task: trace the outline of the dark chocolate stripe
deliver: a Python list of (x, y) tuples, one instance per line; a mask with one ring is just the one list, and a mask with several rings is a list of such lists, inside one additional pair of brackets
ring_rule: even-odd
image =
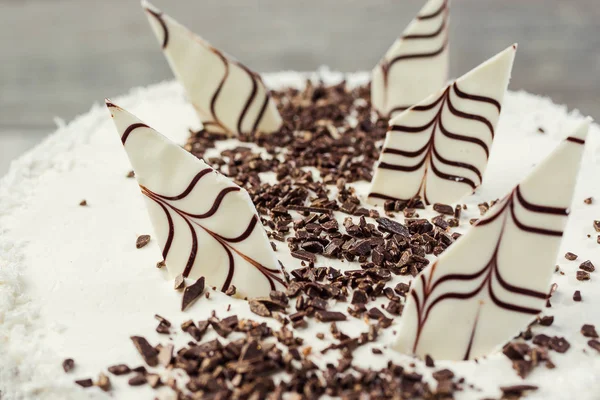
[(419, 34), (403, 35), (402, 38), (406, 40), (412, 40), (427, 39), (434, 38), (440, 35), (445, 28), (447, 20), (448, 19), (444, 18), (438, 29), (433, 32), (424, 34)]
[(169, 34), (167, 26), (162, 17), (162, 14), (148, 8), (146, 8), (146, 11), (151, 15), (157, 19), (163, 30), (163, 40), (162, 47), (164, 50), (167, 46), (169, 39)]
[(176, 196), (167, 196), (156, 194), (155, 195), (163, 199), (168, 200), (179, 200), (184, 198), (189, 195), (189, 194), (194, 188), (200, 179), (206, 175), (214, 171), (212, 168), (205, 168), (199, 172), (192, 180), (186, 189), (180, 194)]
[(193, 214), (182, 211), (181, 212), (187, 216), (192, 218), (203, 219), (208, 218), (214, 215), (218, 210), (225, 196), (229, 193), (240, 191), (240, 187), (227, 187), (219, 192), (213, 203), (211, 207), (207, 212), (200, 214)]
[(402, 112), (410, 108), (410, 106), (397, 106), (399, 107), (395, 107), (390, 110), (389, 114), (392, 114), (396, 112)]
[(490, 132), (492, 139), (494, 136), (494, 129), (490, 121), (486, 118), (479, 115), (468, 113), (461, 111), (454, 107), (451, 101), (451, 96), (447, 96), (447, 101), (448, 107), (451, 113), (459, 117), (480, 122), (487, 126)]
[(254, 215), (251, 219), (246, 229), (243, 233), (236, 237), (232, 238), (227, 238), (221, 235), (218, 235), (220, 238), (230, 243), (238, 243), (243, 241), (247, 239), (252, 233), (257, 224), (258, 219), (256, 215)]
[(467, 136), (453, 133), (447, 130), (443, 124), (443, 120), (444, 119), (440, 118), (439, 125), (440, 130), (444, 136), (454, 140), (462, 141), (472, 143), (482, 148), (486, 155), (486, 158), (489, 158), (489, 149), (488, 145), (479, 138)]
[(238, 120), (237, 127), (238, 133), (243, 133), (242, 127), (244, 118), (256, 96), (257, 92), (257, 83), (255, 78), (252, 72), (246, 67), (242, 63), (237, 62), (236, 64), (243, 70), (247, 73), (252, 82), (252, 88), (249, 96), (245, 104)]
[(149, 128), (146, 124), (142, 123), (136, 123), (131, 125), (126, 129), (121, 138), (123, 144), (125, 144), (126, 141), (131, 133), (136, 129), (146, 127), (144, 128)]
[(192, 245), (190, 251), (189, 257), (184, 270), (182, 274), (184, 277), (188, 277), (193, 267), (195, 261), (198, 248), (198, 239), (195, 231), (190, 221), (182, 215), (180, 215), (184, 220), (189, 227), (192, 240)]
[(434, 57), (442, 53), (447, 47), (448, 41), (447, 36), (441, 46), (437, 49), (433, 51), (425, 53), (414, 53), (401, 55), (396, 57), (389, 61), (388, 66), (388, 74), (390, 68), (396, 63), (402, 60), (412, 59), (429, 58)]
[(228, 247), (221, 243), (222, 246), (226, 252), (228, 256), (229, 264), (228, 272), (225, 280), (220, 291), (225, 292), (229, 289), (235, 272), (235, 263), (233, 255), (231, 251)]
[(418, 156), (422, 154), (427, 150), (429, 146), (429, 142), (427, 142), (423, 147), (419, 149), (414, 151), (410, 151), (400, 150), (392, 148), (383, 148), (382, 153), (388, 154), (399, 155), (407, 157), (414, 157)]
[(437, 176), (442, 179), (458, 183), (463, 183), (469, 185), (471, 188), (475, 189), (477, 186), (474, 181), (466, 177), (451, 174), (443, 172), (437, 168), (434, 162), (433, 158), (430, 158), (430, 164), (432, 172)]
[(501, 104), (496, 100), (492, 98), (484, 96), (476, 95), (469, 94), (460, 90), (457, 85), (457, 82), (454, 82), (452, 86), (455, 94), (459, 97), (465, 99), (475, 101), (488, 103), (492, 105), (497, 109), (499, 114), (501, 111)]
[(443, 4), (441, 5), (439, 9), (438, 9), (432, 13), (424, 15), (418, 15), (416, 18), (419, 20), (424, 20), (434, 18), (441, 14), (446, 8), (447, 6), (447, 0), (444, 0)]
[(488, 282), (488, 292), (491, 298), (495, 305), (499, 307), (507, 310), (526, 314), (530, 314), (534, 315), (538, 314), (541, 310), (521, 306), (506, 302), (500, 300), (495, 294), (492, 287), (492, 282), (491, 278)]
[(419, 169), (424, 165), (427, 160), (427, 157), (423, 157), (421, 161), (414, 165), (410, 166), (399, 165), (387, 163), (385, 162), (381, 162), (378, 164), (378, 168), (391, 170), (398, 171), (410, 172), (415, 171)]
[(510, 211), (513, 222), (517, 225), (518, 228), (524, 231), (542, 235), (551, 236), (562, 237), (563, 233), (562, 231), (558, 231), (541, 228), (536, 227), (527, 225), (518, 220), (514, 210), (514, 203), (510, 202)]
[(585, 140), (578, 138), (570, 136), (566, 138), (566, 141), (573, 142), (579, 144), (585, 144)]
[(533, 212), (549, 214), (567, 216), (569, 211), (565, 208), (559, 207), (553, 207), (537, 205), (527, 201), (523, 196), (521, 190), (520, 185), (515, 189), (517, 199), (520, 205), (526, 209)]
[(390, 131), (397, 132), (415, 133), (419, 133), (427, 129), (433, 125), (436, 122), (437, 118), (433, 118), (432, 120), (425, 124), (420, 126), (410, 127), (412, 126), (399, 125), (395, 125), (395, 124), (390, 126)]
[(472, 329), (467, 348), (465, 354), (463, 358), (465, 361), (469, 359), (476, 332), (479, 319), (479, 317), (481, 309), (481, 303), (478, 308), (478, 309)]
[(165, 206), (159, 202), (155, 202), (162, 208), (166, 216), (169, 228), (167, 240), (166, 241), (162, 252), (163, 260), (166, 260), (168, 254), (171, 247), (174, 236), (174, 227), (173, 220), (169, 212)]
[(452, 166), (469, 170), (476, 174), (479, 180), (480, 184), (482, 180), (482, 174), (479, 169), (472, 165), (467, 163), (450, 160), (443, 157), (439, 154), (435, 145), (433, 147), (433, 155), (441, 162), (446, 165)]
[(225, 69), (224, 74), (211, 99), (210, 108), (211, 114), (215, 124), (216, 124), (227, 132), (230, 132), (223, 124), (218, 117), (216, 113), (216, 102), (219, 95), (229, 75), (229, 70), (230, 66), (228, 61), (223, 54), (216, 49), (211, 47), (210, 50), (216, 55), (220, 58), (223, 63)]
[(266, 93), (264, 101), (257, 117), (253, 126), (251, 134), (255, 134), (261, 121), (262, 121), (264, 115), (268, 104), (270, 99), (270, 93), (269, 93), (267, 88), (265, 86)]
[(499, 270), (497, 260), (494, 264), (494, 272), (497, 280), (501, 287), (510, 292), (526, 296), (538, 298), (544, 300), (547, 298), (547, 295), (544, 293), (529, 289), (516, 286), (508, 283), (504, 279), (501, 275)]

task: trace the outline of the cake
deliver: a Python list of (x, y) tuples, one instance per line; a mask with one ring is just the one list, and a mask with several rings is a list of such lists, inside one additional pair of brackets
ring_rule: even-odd
[[(165, 256), (165, 241), (155, 219), (150, 219), (133, 170), (139, 167), (127, 146), (128, 158), (105, 107), (97, 105), (59, 130), (15, 162), (0, 183), (0, 399), (160, 398), (260, 398), (285, 396), (360, 398), (458, 398), (596, 399), (600, 390), (600, 346), (594, 326), (600, 326), (600, 288), (593, 265), (600, 262), (600, 198), (598, 150), (600, 143), (600, 127), (591, 123), (580, 167), (574, 162), (571, 175), (578, 177), (557, 260), (551, 263), (551, 285), (543, 312), (530, 315), (501, 345), (455, 361), (452, 352), (406, 351), (403, 343), (414, 304), (409, 300), (415, 277), (424, 277), (461, 236), (472, 237), (480, 223), (502, 207), (504, 197), (569, 137), (579, 145), (583, 116), (545, 98), (523, 92), (506, 92), (482, 183), (473, 193), (449, 204), (424, 204), (423, 199), (370, 201), (371, 181), (388, 127), (388, 117), (375, 118), (371, 110), (370, 73), (341, 74), (324, 68), (314, 73), (285, 72), (262, 74), (260, 81), (273, 92), (267, 97), (272, 114), (264, 125), (268, 135), (244, 135), (244, 124), (222, 124), (234, 130), (240, 125), (238, 136), (226, 136), (218, 129), (208, 129), (179, 82), (167, 82), (133, 90), (126, 96), (111, 99), (109, 106), (118, 105), (161, 133), (229, 178), (222, 184), (249, 194), (281, 267), (282, 284), (262, 289), (253, 274), (219, 288), (208, 272), (195, 275), (178, 270), (178, 261)], [(381, 251), (398, 229), (407, 229), (405, 251), (394, 255), (391, 268)], [(448, 322), (437, 332), (430, 333), (428, 341), (443, 344), (465, 334)], [(166, 175), (179, 173), (159, 152), (142, 161)], [(254, 213), (250, 201), (229, 209), (228, 227)], [(440, 269), (462, 268), (448, 256), (438, 263)], [(207, 247), (195, 256), (200, 270), (211, 249)], [(553, 173), (559, 188), (568, 159)], [(524, 274), (510, 277), (524, 286), (535, 279)], [(407, 114), (400, 111), (391, 121), (407, 121)], [(262, 239), (256, 239), (257, 252), (264, 254)], [(480, 329), (494, 329), (492, 320)], [(327, 246), (341, 237), (340, 246)]]

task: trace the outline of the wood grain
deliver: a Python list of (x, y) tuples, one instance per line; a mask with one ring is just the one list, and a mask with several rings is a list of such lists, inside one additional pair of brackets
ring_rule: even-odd
[[(67, 120), (87, 111), (92, 103), (127, 92), (129, 88), (172, 78), (171, 73), (137, 1), (113, 0), (0, 0), (0, 50), (2, 65), (0, 80), (0, 147), (7, 147), (6, 132), (44, 132), (53, 130), (53, 116), (59, 116)], [(301, 0), (181, 0), (174, 2), (155, 0), (155, 4), (194, 29), (214, 44), (259, 71), (293, 70), (312, 70), (323, 64), (344, 71), (369, 70), (419, 9), (423, 1), (373, 0)], [(451, 23), (451, 71), (453, 76), (460, 75), (513, 42), (520, 42), (511, 87), (550, 96), (556, 101), (598, 117), (598, 97), (600, 93), (600, 8), (596, 0), (452, 0)]]

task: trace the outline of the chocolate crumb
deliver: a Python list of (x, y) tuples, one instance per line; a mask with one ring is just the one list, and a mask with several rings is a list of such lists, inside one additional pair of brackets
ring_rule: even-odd
[(589, 272), (593, 272), (595, 271), (595, 267), (591, 262), (590, 260), (587, 260), (582, 263), (579, 266), (580, 269)]
[(501, 387), (500, 388), (504, 395), (521, 395), (524, 393), (522, 392), (530, 391), (534, 391), (538, 389), (538, 387), (539, 386), (522, 384), (522, 385), (505, 386)]
[(68, 373), (69, 372), (74, 369), (75, 365), (75, 363), (73, 359), (69, 358), (63, 361), (62, 365), (64, 372)]
[(565, 258), (568, 260), (572, 261), (577, 259), (578, 257), (577, 255), (571, 252), (567, 252), (565, 255)]
[(128, 172), (126, 176), (128, 178), (134, 178), (135, 176), (135, 172), (132, 170)]
[(236, 293), (236, 289), (235, 285), (230, 285), (225, 292), (226, 295), (230, 296), (234, 296)]
[(260, 316), (266, 317), (270, 317), (271, 316), (271, 312), (267, 307), (265, 304), (256, 300), (251, 300), (248, 302), (250, 309), (250, 311)]
[(439, 381), (450, 380), (454, 378), (454, 374), (451, 370), (447, 369), (441, 369), (443, 370), (434, 371), (432, 375), (435, 380)]
[(593, 222), (593, 226), (596, 232), (600, 232), (600, 220), (594, 220)]
[(330, 311), (320, 310), (315, 313), (316, 318), (320, 321), (324, 322), (343, 321), (347, 319), (345, 315), (343, 313), (335, 311)]
[(593, 202), (593, 198), (591, 197), (587, 197), (589, 198), (584, 199), (584, 203), (588, 205), (592, 204)]
[(115, 365), (108, 367), (108, 371), (114, 375), (120, 376), (121, 375), (127, 374), (131, 372), (131, 370), (127, 365), (123, 364), (117, 364), (119, 365)]
[(435, 364), (433, 359), (430, 355), (426, 355), (425, 358), (425, 365), (428, 367), (435, 367)]
[(160, 261), (156, 263), (156, 268), (160, 269), (166, 266), (166, 264), (164, 260)]
[(438, 203), (433, 204), (433, 210), (441, 214), (443, 214), (453, 216), (454, 214), (454, 209), (450, 205)]
[(597, 338), (599, 337), (597, 333), (594, 325), (588, 324), (584, 324), (581, 329), (581, 332), (583, 336), (591, 338)]
[(576, 274), (576, 279), (580, 281), (585, 281), (590, 280), (590, 273), (585, 271), (579, 270)]
[(172, 344), (169, 344), (162, 346), (158, 353), (157, 358), (159, 364), (166, 367), (167, 366), (171, 363), (172, 355), (173, 355), (174, 345)]
[(538, 133), (545, 133), (545, 131), (542, 127), (538, 127), (537, 129)]
[(108, 376), (103, 373), (100, 373), (96, 385), (102, 390), (106, 392), (111, 390), (111, 383), (109, 378), (108, 377)]
[(178, 274), (180, 275), (177, 275), (174, 281), (174, 289), (177, 290), (184, 288), (185, 284), (185, 280), (182, 274)]
[(157, 354), (158, 356), (158, 351), (153, 347), (149, 343), (144, 337), (138, 336), (132, 336), (131, 339), (134, 345), (148, 366), (155, 367), (158, 363)]
[(565, 338), (561, 337), (556, 337), (556, 336), (552, 338), (551, 338), (549, 342), (549, 347), (553, 350), (559, 353), (564, 353), (570, 348), (570, 344), (569, 343)]
[(545, 326), (550, 326), (552, 325), (554, 321), (554, 317), (552, 316), (542, 316), (539, 321), (540, 325)]
[(146, 377), (142, 374), (136, 374), (136, 375), (128, 380), (128, 384), (131, 386), (139, 386), (143, 385), (147, 383), (147, 381)]
[(600, 341), (596, 340), (597, 339), (593, 339), (589, 341), (588, 340), (588, 345), (592, 348), (599, 352), (600, 352)]
[(181, 311), (184, 311), (199, 298), (202, 294), (204, 290), (205, 286), (205, 277), (200, 277), (195, 283), (185, 288), (183, 293)]
[(79, 203), (79, 206), (87, 206), (88, 204), (86, 200), (85, 199), (83, 200)]
[(576, 290), (573, 295), (573, 300), (577, 302), (583, 301), (582, 300), (581, 292), (578, 290)]
[(84, 388), (88, 388), (93, 386), (94, 385), (92, 379), (88, 379), (90, 378), (86, 379), (76, 380), (75, 383), (80, 386)]
[(151, 239), (150, 235), (139, 235), (136, 241), (136, 248), (139, 249), (143, 248), (144, 247), (149, 243)]

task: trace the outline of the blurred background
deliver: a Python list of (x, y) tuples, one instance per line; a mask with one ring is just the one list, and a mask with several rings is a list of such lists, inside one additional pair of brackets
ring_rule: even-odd
[[(173, 77), (137, 0), (0, 0), (0, 176), (6, 172), (11, 161), (55, 129), (54, 116), (68, 121), (79, 114), (87, 112), (92, 104), (126, 92), (132, 87), (146, 85)], [(250, 67), (261, 72), (283, 70), (313, 70), (322, 65), (346, 72), (371, 69), (424, 3), (420, 0), (154, 0), (154, 4), (198, 33), (217, 47), (235, 56)], [(600, 0), (451, 0), (451, 76), (457, 77), (514, 42), (520, 43), (510, 87), (545, 95), (600, 119)]]

